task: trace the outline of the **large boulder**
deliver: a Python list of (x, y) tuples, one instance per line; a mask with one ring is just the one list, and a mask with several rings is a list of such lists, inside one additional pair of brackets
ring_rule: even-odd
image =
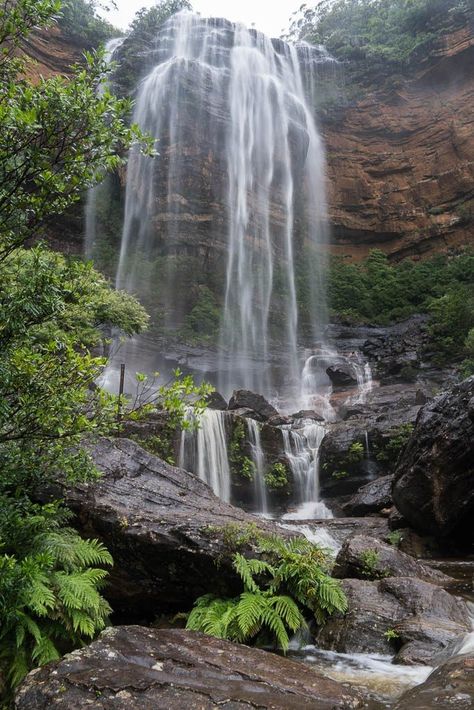
[(472, 516), (474, 512), (474, 415), (472, 403), (474, 396), (474, 376), (449, 390), (444, 392), (422, 408), (418, 416), (412, 437), (397, 463), (393, 495), (396, 507), (411, 524), (416, 529), (443, 539), (448, 538), (463, 543), (472, 543)]
[(392, 504), (392, 491), (393, 475), (388, 475), (376, 479), (361, 487), (354, 496), (342, 506), (344, 513), (351, 516), (363, 516), (373, 513), (377, 513), (384, 509), (389, 508)]
[(364, 581), (356, 579), (346, 579), (341, 582), (348, 599), (348, 610), (346, 614), (332, 616), (317, 633), (316, 644), (322, 648), (344, 653), (375, 653), (390, 654), (400, 651), (397, 660), (401, 663), (431, 665), (435, 656), (455, 640), (468, 632), (471, 627), (470, 617), (466, 604), (438, 586), (409, 577), (391, 577), (377, 581)]
[(124, 439), (101, 439), (91, 450), (93, 459), (102, 476), (99, 480), (89, 484), (70, 487), (62, 491), (68, 505), (76, 514), (76, 526), (85, 536), (101, 538), (112, 554), (115, 562), (105, 593), (118, 617), (127, 620), (150, 620), (163, 610), (184, 610), (190, 607), (198, 596), (211, 590), (218, 594), (232, 594), (240, 587), (229, 560), (228, 549), (222, 531), (250, 524), (273, 529), (271, 524), (260, 521), (216, 497), (208, 486), (193, 474), (169, 465), (131, 441)]
[(326, 369), (326, 373), (334, 386), (339, 387), (349, 387), (357, 384), (357, 377), (354, 369), (349, 363), (340, 363), (331, 365)]
[(278, 415), (277, 410), (261, 395), (248, 390), (242, 390), (234, 390), (228, 406), (228, 410), (249, 409), (258, 414), (265, 420)]
[(436, 708), (451, 708), (455, 710), (472, 710), (474, 703), (474, 653), (467, 654), (453, 657), (434, 671), (425, 682), (405, 693), (395, 706), (394, 710), (430, 710)]
[(355, 578), (359, 579), (395, 577), (412, 577), (445, 587), (450, 587), (456, 584), (455, 580), (439, 571), (431, 568), (395, 547), (380, 540), (366, 535), (358, 535), (347, 539), (337, 556), (333, 574), (339, 578)]
[(339, 683), (317, 673), (309, 666), (266, 652), (201, 634), (179, 630), (161, 630), (132, 626), (109, 628), (91, 645), (67, 655), (62, 659), (30, 673), (18, 691), (15, 706), (17, 710), (48, 710), (53, 706), (59, 710), (194, 710), (210, 710), (221, 707), (231, 710), (258, 708), (272, 710), (355, 710), (366, 706), (358, 694)]

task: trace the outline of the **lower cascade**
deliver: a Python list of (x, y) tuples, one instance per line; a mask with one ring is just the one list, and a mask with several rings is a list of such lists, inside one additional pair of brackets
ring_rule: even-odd
[[(230, 501), (230, 472), (226, 439), (226, 413), (206, 408), (200, 419), (199, 426), (195, 432), (188, 432), (185, 428), (181, 435), (181, 439), (178, 465), (183, 468), (194, 472), (209, 485), (217, 496), (226, 502)], [(195, 416), (190, 409), (187, 414), (191, 422)]]

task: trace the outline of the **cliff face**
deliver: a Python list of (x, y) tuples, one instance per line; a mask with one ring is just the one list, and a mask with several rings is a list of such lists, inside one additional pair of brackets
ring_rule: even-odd
[(326, 141), (330, 200), (330, 217), (333, 228), (333, 251), (358, 259), (365, 257), (371, 248), (381, 248), (395, 259), (442, 251), (474, 242), (474, 26), (466, 26), (444, 36), (428, 57), (422, 57), (408, 76), (380, 80), (369, 74), (365, 88), (360, 88), (360, 98), (350, 106), (327, 117), (322, 126)]
[[(320, 120), (327, 151), (329, 201), (333, 252), (360, 260), (373, 248), (380, 248), (396, 259), (411, 256), (427, 255), (474, 242), (474, 74), (474, 26), (471, 22), (444, 35), (430, 52), (422, 54), (404, 75), (378, 76), (368, 67), (356, 91), (357, 98), (345, 107), (336, 105)], [(189, 214), (189, 223), (182, 232), (187, 235), (190, 225), (200, 233), (197, 239), (206, 253), (224, 248), (225, 217), (220, 204), (214, 204), (215, 182), (221, 183), (226, 180), (218, 158), (209, 154), (202, 164), (202, 174), (193, 188), (199, 206)], [(69, 73), (70, 65), (81, 60), (84, 48), (74, 45), (55, 27), (36, 33), (28, 41), (24, 49), (31, 59), (28, 72), (31, 78)], [(81, 248), (75, 231), (82, 233), (80, 215), (76, 214), (64, 242), (64, 233), (61, 228), (60, 249)], [(205, 140), (200, 147), (194, 144), (190, 143), (183, 152), (183, 162), (206, 152)], [(345, 80), (350, 93), (354, 93), (349, 70)], [(166, 210), (161, 209), (162, 219), (166, 219)]]
[(82, 62), (86, 47), (76, 44), (62, 33), (59, 27), (54, 25), (48, 29), (34, 32), (24, 42), (22, 49), (29, 59), (27, 70), (28, 78), (35, 82), (41, 77), (48, 78), (59, 74), (68, 75), (71, 71), (71, 65)]

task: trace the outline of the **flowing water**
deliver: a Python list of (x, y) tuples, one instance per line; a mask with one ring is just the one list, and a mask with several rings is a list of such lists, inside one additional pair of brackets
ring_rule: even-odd
[[(184, 429), (181, 435), (180, 453), (178, 463), (181, 468), (194, 472), (211, 487), (215, 494), (224, 501), (229, 502), (230, 498), (230, 475), (226, 428), (226, 412), (209, 409), (206, 409), (200, 419), (198, 428), (189, 430)], [(193, 421), (194, 417), (192, 410), (188, 410), (188, 421)]]
[[(103, 182), (89, 189), (87, 193), (84, 218), (85, 222), (85, 237), (84, 242), (85, 256), (89, 259), (94, 256), (98, 236), (97, 229), (97, 210), (99, 201), (107, 198), (108, 190), (108, 177)], [(113, 61), (115, 53), (123, 43), (123, 38), (115, 38), (108, 41), (105, 46), (105, 52), (104, 61), (108, 66)], [(101, 96), (107, 86), (107, 80), (99, 86), (98, 92)]]
[(255, 501), (256, 511), (264, 516), (268, 514), (267, 491), (264, 477), (265, 469), (265, 458), (261, 443), (260, 430), (258, 423), (251, 418), (247, 418), (246, 423), (250, 445), (252, 461), (254, 466)]
[(116, 285), (139, 294), (148, 302), (159, 302), (166, 328), (179, 328), (185, 318), (189, 274), (184, 266), (196, 256), (203, 265), (211, 242), (224, 257), (221, 299), (219, 389), (224, 395), (241, 386), (269, 395), (275, 387), (268, 365), (274, 342), (278, 342), (279, 357), (285, 364), (284, 386), (296, 393), (299, 386), (298, 336), (299, 314), (296, 280), (298, 251), (301, 283), (305, 282), (308, 319), (306, 327), (317, 339), (326, 320), (323, 247), (326, 241), (326, 207), (323, 146), (305, 94), (300, 64), (304, 62), (306, 80), (316, 64), (328, 60), (315, 48), (311, 62), (309, 48), (293, 46), (223, 20), (210, 19), (184, 12), (177, 14), (162, 26), (156, 39), (156, 52), (146, 60), (157, 63), (139, 85), (133, 121), (157, 138), (160, 156), (153, 161), (132, 149), (128, 165), (124, 224)]

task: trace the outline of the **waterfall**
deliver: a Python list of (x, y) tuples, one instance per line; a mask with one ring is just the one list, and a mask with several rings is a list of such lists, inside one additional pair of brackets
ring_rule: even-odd
[[(216, 410), (206, 409), (200, 418), (198, 428), (190, 430), (184, 429), (181, 435), (180, 450), (178, 463), (180, 467), (195, 473), (212, 488), (213, 492), (220, 498), (226, 502), (230, 502), (230, 473), (227, 444), (226, 429), (226, 412)], [(188, 420), (193, 420), (194, 416), (191, 409), (187, 413)]]
[(257, 422), (251, 418), (247, 418), (246, 421), (251, 451), (251, 455), (255, 470), (254, 478), (255, 486), (255, 498), (256, 508), (258, 512), (264, 515), (268, 514), (267, 495), (264, 476), (265, 462), (264, 454), (261, 443), (260, 433), (260, 429)]
[(304, 424), (303, 428), (299, 431), (282, 428), (285, 455), (292, 471), (298, 508), (295, 513), (286, 514), (283, 519), (331, 518), (332, 514), (325, 504), (319, 500), (319, 451), (325, 432), (325, 427), (319, 424), (309, 422)]
[[(103, 182), (90, 188), (87, 193), (84, 217), (85, 223), (85, 238), (84, 242), (85, 256), (89, 259), (93, 257), (97, 239), (97, 209), (98, 203), (102, 197), (106, 197), (108, 188), (107, 183), (107, 178)], [(113, 61), (114, 54), (124, 41), (123, 38), (115, 38), (108, 41), (105, 46), (104, 62), (108, 65)], [(101, 96), (107, 86), (107, 80), (99, 84), (98, 92)]]
[[(311, 73), (314, 63), (327, 61), (315, 47), (312, 59), (309, 47), (293, 46), (224, 20), (210, 19), (184, 12), (176, 14), (161, 27), (156, 38), (156, 48), (146, 62), (155, 68), (139, 84), (133, 120), (158, 139), (159, 158), (152, 160), (133, 148), (128, 161), (124, 224), (116, 285), (138, 294), (150, 309), (158, 313), (167, 332), (182, 328), (196, 297), (196, 282), (215, 289), (212, 294), (221, 310), (220, 335), (219, 389), (224, 395), (241, 386), (268, 395), (282, 385), (296, 392), (299, 387), (298, 341), (300, 321), (296, 280), (304, 289), (309, 315), (303, 327), (315, 339), (320, 336), (326, 317), (324, 291), (324, 248), (326, 240), (326, 204), (324, 180), (324, 150), (305, 93), (301, 64)], [(283, 384), (270, 370), (269, 360), (276, 342), (285, 373)], [(195, 289), (188, 287), (192, 277)]]

